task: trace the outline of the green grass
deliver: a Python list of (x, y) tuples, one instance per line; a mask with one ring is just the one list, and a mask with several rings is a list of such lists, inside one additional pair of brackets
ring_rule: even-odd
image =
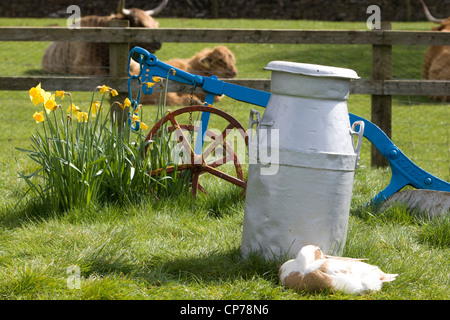
[[(9, 211), (9, 217), (3, 212), (0, 227), (1, 250), (0, 275), (0, 296), (5, 299), (254, 299), (448, 299), (448, 265), (449, 257), (448, 242), (449, 220), (445, 218), (436, 222), (422, 221), (411, 217), (398, 208), (381, 215), (369, 211), (354, 203), (344, 255), (366, 258), (386, 271), (401, 274), (395, 282), (387, 285), (380, 292), (359, 297), (328, 293), (318, 294), (296, 293), (281, 287), (277, 280), (276, 263), (263, 261), (255, 257), (245, 260), (240, 257), (240, 240), (244, 205), (237, 192), (231, 188), (222, 187), (209, 196), (194, 200), (188, 195), (165, 202), (145, 202), (140, 205), (126, 208), (111, 206), (99, 208), (94, 206), (59, 214), (37, 207), (31, 209), (19, 208)], [(67, 268), (74, 265), (81, 269), (80, 289), (68, 289), (67, 284)], [(446, 243), (427, 238), (431, 222), (439, 225), (431, 233), (436, 237), (440, 228)], [(370, 185), (372, 181), (357, 182)]]
[[(240, 255), (241, 234), (245, 203), (238, 188), (206, 176), (204, 183), (209, 193), (195, 200), (188, 194), (158, 202), (150, 196), (139, 203), (127, 206), (93, 204), (87, 207), (58, 212), (26, 193), (25, 183), (17, 178), (17, 171), (33, 172), (36, 168), (33, 163), (14, 147), (29, 148), (29, 137), (37, 128), (31, 117), (34, 111), (26, 92), (0, 92), (0, 111), (3, 116), (0, 137), (0, 299), (287, 299), (449, 299), (450, 250), (449, 245), (450, 223), (448, 217), (431, 220), (411, 216), (403, 207), (395, 207), (380, 214), (364, 204), (389, 183), (390, 169), (371, 169), (369, 163), (369, 143), (366, 139), (363, 144), (360, 167), (356, 170), (347, 240), (343, 255), (365, 258), (385, 271), (399, 274), (397, 280), (384, 286), (380, 292), (358, 296), (324, 292), (314, 293), (296, 292), (283, 288), (277, 280), (277, 262), (266, 262), (256, 256), (244, 260)], [(448, 105), (434, 103), (426, 98), (394, 97), (393, 139), (405, 153), (427, 170), (449, 181), (448, 142), (441, 140), (450, 136), (448, 125)], [(268, 78), (269, 74), (261, 69), (270, 61), (278, 59), (350, 67), (366, 78), (370, 73), (370, 48), (365, 46), (299, 46), (257, 45), (230, 45), (237, 58), (239, 76), (243, 78)], [(161, 27), (195, 27), (365, 29), (364, 23), (335, 23), (308, 21), (161, 19)], [(8, 50), (0, 50), (1, 75), (38, 75), (40, 62), (46, 43), (8, 43)], [(419, 78), (424, 48), (402, 47), (394, 50), (394, 69), (398, 77)], [(190, 56), (207, 44), (164, 44), (157, 57)], [(249, 105), (225, 98), (215, 106), (235, 116), (247, 129)], [(370, 120), (370, 96), (351, 95), (348, 102), (349, 111)], [(0, 25), (64, 25), (64, 19), (0, 19)], [(86, 110), (90, 100), (90, 93), (73, 92), (75, 103)], [(393, 29), (429, 30), (429, 23), (394, 24)], [(69, 268), (75, 266), (80, 270), (79, 288), (71, 289)], [(154, 107), (146, 106), (146, 117), (153, 119)], [(409, 53), (407, 61), (400, 59), (405, 53)]]

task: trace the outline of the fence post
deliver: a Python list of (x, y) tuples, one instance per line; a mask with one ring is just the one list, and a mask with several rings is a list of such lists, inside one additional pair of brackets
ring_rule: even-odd
[(211, 3), (211, 8), (213, 16), (214, 19), (218, 19), (219, 17), (219, 11), (218, 4), (218, 0), (212, 0)]
[[(392, 105), (392, 96), (382, 94), (384, 95), (372, 95), (371, 100), (371, 121), (383, 130), (388, 137), (391, 138), (391, 127)], [(392, 80), (392, 45), (386, 45), (372, 45), (372, 80)], [(371, 148), (371, 166), (376, 167), (387, 167), (389, 164), (385, 157), (379, 152), (377, 148), (372, 145)], [(391, 30), (391, 22), (381, 21), (381, 30)]]
[[(129, 51), (129, 43), (109, 43), (109, 72), (111, 78), (127, 77), (127, 67)], [(117, 121), (119, 130), (127, 119), (127, 116), (123, 117), (124, 111), (116, 104), (111, 107), (111, 114), (110, 114), (112, 121)], [(109, 23), (109, 27), (118, 27), (125, 28), (129, 27), (129, 20), (111, 20)], [(109, 99), (111, 104), (115, 101), (123, 103), (124, 99), (128, 96), (128, 92), (118, 92), (118, 95)], [(125, 110), (125, 115), (128, 115), (128, 110)]]

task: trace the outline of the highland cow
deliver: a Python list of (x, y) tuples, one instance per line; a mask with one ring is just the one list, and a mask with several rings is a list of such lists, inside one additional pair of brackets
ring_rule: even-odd
[[(234, 54), (225, 46), (217, 46), (212, 49), (206, 48), (196, 54), (192, 57), (187, 59), (173, 59), (164, 62), (174, 67), (188, 72), (194, 74), (207, 77), (214, 75), (220, 78), (234, 78), (237, 74), (237, 70), (235, 66), (236, 62)], [(166, 105), (182, 105), (201, 104), (205, 100), (206, 94), (203, 92), (196, 92), (191, 99), (191, 95), (187, 93), (168, 92), (167, 96)], [(153, 93), (154, 94), (141, 96), (141, 102), (148, 104), (157, 104), (159, 99), (159, 94)], [(214, 101), (218, 101), (222, 97), (216, 96)]]
[[(109, 75), (109, 43), (73, 42), (53, 42), (47, 48), (44, 54), (42, 62), (43, 70), (48, 73), (66, 74), (66, 73), (82, 75)], [(107, 16), (86, 16), (80, 19), (80, 23), (81, 27), (108, 27), (111, 20), (115, 19), (128, 20), (131, 27), (158, 28), (159, 23), (151, 17), (157, 14), (167, 5), (168, 0), (164, 0), (155, 9), (146, 11), (135, 8), (126, 9), (124, 6), (124, 0), (119, 0), (118, 13)], [(143, 44), (132, 44), (132, 46), (140, 46), (153, 53), (161, 48), (161, 43), (156, 40), (152, 42)]]
[[(425, 80), (450, 80), (450, 46), (430, 46), (426, 52), (424, 58), (424, 64), (422, 73)], [(440, 24), (439, 26), (432, 28), (433, 31), (450, 32), (450, 17), (443, 19), (438, 19), (432, 16), (424, 2), (420, 0), (423, 6), (426, 17), (431, 22)], [(432, 96), (431, 98), (445, 102), (450, 100), (450, 96)]]

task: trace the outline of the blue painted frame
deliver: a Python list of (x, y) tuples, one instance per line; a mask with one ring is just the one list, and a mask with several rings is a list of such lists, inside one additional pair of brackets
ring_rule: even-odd
[[(131, 75), (129, 69), (130, 63), (128, 63), (128, 70), (129, 80), (128, 85), (129, 97), (133, 105), (138, 105), (131, 97), (131, 83), (132, 79), (138, 79), (139, 83), (152, 82), (152, 76), (167, 78), (172, 81), (188, 84), (194, 87), (200, 87), (207, 93), (205, 104), (212, 105), (215, 95), (225, 95), (236, 100), (260, 106), (266, 107), (271, 95), (267, 92), (228, 83), (218, 80), (216, 76), (204, 77), (183, 71), (158, 60), (156, 56), (139, 47), (135, 47), (130, 51), (129, 60), (133, 59), (140, 64), (140, 75)], [(390, 183), (371, 200), (371, 204), (378, 205), (405, 186), (410, 185), (418, 189), (425, 189), (450, 192), (450, 183), (436, 177), (422, 169), (411, 161), (389, 138), (380, 128), (371, 122), (359, 116), (349, 113), (349, 118), (351, 126), (355, 121), (364, 121), (364, 135), (381, 153), (389, 162), (392, 174)], [(201, 118), (201, 132), (198, 136), (194, 149), (195, 154), (201, 154), (203, 147), (203, 137), (208, 125), (210, 113), (204, 112)], [(143, 94), (152, 94), (153, 87), (142, 86)], [(138, 93), (137, 100), (139, 101), (140, 93)]]

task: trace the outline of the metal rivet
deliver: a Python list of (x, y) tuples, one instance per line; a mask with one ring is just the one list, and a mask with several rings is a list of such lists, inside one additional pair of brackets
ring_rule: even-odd
[(393, 149), (391, 150), (390, 150), (388, 154), (389, 158), (393, 159), (397, 158), (399, 154), (398, 153), (397, 149)]

